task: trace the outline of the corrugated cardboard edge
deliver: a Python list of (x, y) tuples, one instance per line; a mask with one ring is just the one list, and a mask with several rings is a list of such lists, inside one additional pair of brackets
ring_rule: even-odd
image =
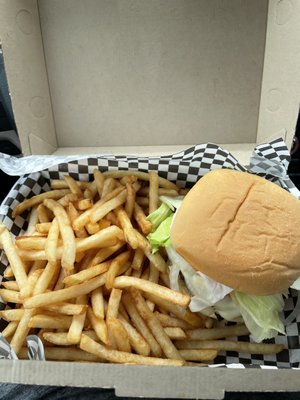
[(286, 0), (282, 1), (274, 0), (269, 0), (268, 19), (267, 24), (266, 41), (263, 74), (260, 106), (258, 124), (258, 130), (257, 143), (269, 142), (269, 133), (283, 129), (287, 130), (286, 142), (289, 147), (291, 145), (298, 113), (300, 100), (299, 96), (300, 78), (299, 68), (300, 62), (300, 42), (298, 39), (300, 36), (300, 2), (296, 0)]
[[(57, 147), (55, 130), (46, 68), (44, 56), (42, 39), (39, 20), (38, 5), (36, 0), (24, 0), (12, 1), (0, 0), (0, 39), (2, 43), (3, 54), (8, 83), (10, 91), (14, 113), (24, 155), (31, 155), (35, 147), (35, 143), (30, 143), (29, 135), (32, 135), (40, 139), (37, 149), (40, 154), (49, 154), (49, 150)], [(40, 146), (44, 142), (46, 146)]]
[(117, 396), (147, 397), (192, 399), (223, 399), (225, 392), (286, 391), (300, 391), (299, 370), (247, 369), (208, 368), (196, 367), (153, 367), (88, 363), (21, 361), (0, 360), (0, 381), (14, 383), (85, 387), (114, 388)]

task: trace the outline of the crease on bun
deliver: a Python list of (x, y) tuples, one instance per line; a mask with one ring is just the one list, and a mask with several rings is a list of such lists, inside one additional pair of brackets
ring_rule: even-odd
[(286, 191), (275, 184), (260, 177), (249, 173), (226, 169), (210, 171), (195, 184), (186, 196), (180, 208), (172, 225), (171, 236), (171, 241), (178, 253), (184, 257), (193, 267), (219, 282), (242, 292), (259, 295), (267, 295), (281, 292), (289, 287), (300, 275), (300, 201)]

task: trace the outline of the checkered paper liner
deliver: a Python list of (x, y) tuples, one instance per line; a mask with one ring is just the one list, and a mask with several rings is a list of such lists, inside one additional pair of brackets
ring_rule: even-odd
[[(279, 138), (269, 143), (258, 145), (254, 150), (247, 169), (236, 160), (236, 158), (227, 151), (214, 144), (204, 144), (191, 147), (181, 152), (169, 156), (155, 157), (117, 156), (110, 155), (98, 156), (38, 157), (34, 156), (17, 159), (0, 154), (0, 168), (13, 175), (17, 175), (21, 171), (26, 174), (19, 178), (0, 207), (0, 216), (15, 237), (27, 229), (27, 212), (13, 220), (11, 214), (15, 206), (24, 200), (45, 191), (49, 190), (49, 179), (61, 179), (66, 174), (70, 174), (74, 179), (87, 181), (92, 179), (94, 169), (98, 168), (102, 171), (119, 169), (124, 170), (157, 171), (159, 175), (172, 181), (181, 187), (190, 187), (202, 176), (211, 170), (225, 168), (251, 172), (263, 176), (281, 186), (300, 199), (300, 193), (288, 177), (287, 170), (289, 163), (289, 152), (283, 140)], [(286, 329), (286, 335), (279, 335), (273, 342), (284, 344), (285, 350), (276, 355), (259, 355), (231, 352), (221, 352), (211, 367), (225, 366), (229, 368), (300, 368), (300, 345), (299, 341), (300, 323), (300, 305), (298, 301), (298, 292), (291, 289), (283, 313), (283, 319), (288, 322)], [(28, 353), (30, 358), (44, 360), (43, 346), (36, 336), (31, 335), (27, 341), (29, 349)], [(0, 335), (0, 357), (6, 354), (8, 359), (13, 357), (7, 350), (7, 344)], [(0, 259), (0, 278), (8, 262), (3, 253)], [(237, 339), (243, 341), (249, 341), (249, 336), (244, 336)], [(4, 328), (5, 322), (0, 320), (0, 331)], [(0, 297), (0, 309), (9, 306), (2, 303)]]

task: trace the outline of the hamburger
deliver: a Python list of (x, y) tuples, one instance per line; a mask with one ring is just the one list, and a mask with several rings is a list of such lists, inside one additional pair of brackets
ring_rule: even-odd
[(226, 169), (210, 171), (197, 182), (184, 198), (161, 198), (163, 205), (148, 218), (154, 223), (154, 230), (148, 237), (154, 252), (161, 246), (165, 246), (170, 262), (170, 280), (173, 289), (179, 289), (178, 280), (182, 276), (192, 296), (190, 309), (195, 312), (200, 312), (213, 317), (221, 317), (229, 321), (244, 321), (254, 340), (259, 342), (276, 336), (279, 332), (284, 334), (284, 327), (280, 317), (284, 304), (284, 299), (290, 287), (298, 288), (297, 281), (300, 275), (300, 248), (298, 241), (300, 234), (300, 205), (299, 200), (277, 185), (261, 177), (249, 173)]

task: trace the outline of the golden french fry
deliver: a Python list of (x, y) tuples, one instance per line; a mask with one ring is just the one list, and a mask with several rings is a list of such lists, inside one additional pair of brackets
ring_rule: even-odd
[(115, 197), (107, 201), (98, 207), (93, 210), (89, 217), (90, 221), (94, 223), (97, 222), (111, 211), (112, 211), (123, 204), (126, 200), (127, 192), (125, 188), (122, 192), (121, 192)]
[[(65, 348), (57, 347), (46, 347), (44, 348), (46, 360), (67, 361), (91, 362), (100, 362), (102, 363), (106, 361), (94, 355), (86, 352), (76, 347), (63, 347)], [(28, 351), (27, 347), (22, 347), (18, 355), (20, 359), (28, 359)]]
[(127, 332), (130, 344), (137, 354), (143, 355), (144, 356), (148, 356), (150, 353), (150, 347), (146, 340), (143, 337), (123, 316), (119, 315), (119, 319), (126, 331)]
[(47, 342), (52, 343), (58, 346), (68, 346), (72, 345), (67, 339), (67, 332), (44, 332), (43, 331), (42, 336)]
[(91, 263), (92, 265), (96, 265), (103, 262), (104, 261), (112, 255), (119, 250), (124, 246), (124, 242), (120, 241), (115, 244), (115, 245), (103, 248), (100, 249), (95, 256)]
[(120, 272), (122, 268), (129, 259), (131, 254), (131, 251), (127, 251), (120, 254), (112, 260), (111, 265), (110, 263), (109, 269), (107, 273), (106, 288), (110, 289), (113, 287), (115, 278)]
[(36, 226), (36, 231), (41, 234), (48, 234), (49, 230), (51, 226), (51, 222), (44, 222), (42, 223), (37, 223)]
[(82, 270), (76, 274), (70, 275), (64, 278), (63, 282), (66, 286), (70, 286), (79, 284), (95, 277), (104, 273), (105, 272), (107, 272), (111, 263), (112, 262), (108, 261)]
[(195, 340), (207, 340), (220, 339), (233, 336), (237, 336), (248, 335), (249, 331), (245, 325), (232, 325), (234, 326), (229, 326), (217, 328), (205, 329), (201, 329), (187, 330), (186, 332), (188, 339)]
[(94, 169), (93, 173), (95, 182), (99, 196), (100, 199), (102, 196), (103, 187), (104, 183), (104, 177), (100, 170), (96, 169)]
[(118, 311), (122, 295), (122, 291), (119, 289), (112, 289), (109, 299), (108, 303), (108, 307), (106, 313), (106, 317), (107, 319), (112, 318), (117, 318), (118, 316)]
[(0, 317), (7, 321), (20, 321), (23, 315), (25, 310), (20, 308), (21, 309), (8, 309), (0, 311)]
[(160, 322), (163, 327), (178, 327), (184, 329), (192, 329), (192, 326), (185, 321), (178, 318), (172, 317), (169, 315), (163, 314), (156, 311), (154, 314), (156, 317)]
[(100, 287), (96, 289), (91, 293), (91, 303), (93, 312), (96, 317), (104, 319), (105, 317), (104, 307), (104, 303), (103, 292), (101, 287)]
[(179, 350), (179, 352), (181, 356), (184, 360), (195, 361), (212, 361), (218, 355), (218, 351), (214, 349), (201, 350), (197, 350), (191, 349), (193, 350)]
[(65, 329), (63, 330), (69, 329), (70, 326), (72, 321), (72, 317), (71, 316), (61, 315), (38, 314), (31, 317), (28, 323), (28, 327), (31, 328), (36, 328), (57, 329)]
[(47, 239), (45, 236), (39, 236), (36, 235), (32, 236), (20, 236), (16, 237), (16, 246), (18, 249), (31, 250), (40, 250), (45, 248), (45, 246)]
[(133, 287), (131, 287), (130, 292), (137, 309), (141, 316), (145, 321), (152, 333), (155, 338), (160, 345), (164, 353), (168, 358), (173, 359), (182, 360), (182, 357), (170, 339), (165, 332), (158, 319), (154, 315), (148, 307), (146, 302), (139, 291)]
[(19, 291), (17, 291), (6, 289), (2, 289), (1, 287), (0, 291), (0, 295), (3, 301), (6, 302), (10, 302), (18, 304), (22, 304), (22, 300)]
[(4, 288), (15, 291), (19, 291), (20, 289), (16, 281), (2, 281), (1, 284)]
[(14, 334), (17, 328), (19, 322), (17, 321), (11, 321), (3, 330), (1, 333), (6, 339)]
[(246, 353), (257, 354), (262, 354), (266, 355), (271, 354), (276, 354), (284, 349), (284, 345), (280, 344), (260, 343), (254, 343), (237, 341), (223, 340), (181, 340), (175, 343), (176, 347), (181, 350), (182, 349), (214, 349), (220, 351), (233, 351)]
[[(101, 227), (100, 229), (100, 224), (98, 223), (94, 223), (88, 222), (85, 226), (85, 227), (87, 231), (90, 235), (94, 234), (100, 231)], [(110, 225), (109, 223), (108, 227)]]
[(153, 253), (150, 244), (147, 240), (141, 233), (136, 230), (135, 231), (135, 232), (139, 242), (139, 246), (144, 252), (144, 253), (151, 263), (161, 272), (165, 272), (167, 271), (167, 267), (165, 262), (163, 258), (160, 254), (159, 252)]
[(72, 193), (76, 194), (77, 196), (82, 197), (83, 195), (83, 194), (79, 186), (75, 180), (70, 176), (65, 174), (64, 179), (66, 182)]
[(49, 211), (42, 203), (37, 206), (38, 218), (39, 223), (47, 223), (51, 221), (52, 219), (52, 212)]
[[(74, 204), (70, 202), (67, 207), (67, 211), (71, 224), (73, 225), (74, 220), (80, 215), (79, 211), (75, 208)], [(79, 238), (83, 238), (88, 236), (88, 235), (85, 229), (83, 228), (79, 230), (77, 230), (74, 232), (76, 237)]]
[(138, 249), (137, 248), (139, 244), (138, 239), (135, 233), (135, 230), (132, 225), (130, 219), (125, 211), (122, 207), (118, 207), (115, 211), (116, 214), (120, 224), (124, 232), (125, 239), (128, 244), (134, 249)]
[(3, 229), (0, 235), (0, 240), (2, 244), (2, 247), (5, 253), (13, 272), (13, 274), (22, 293), (22, 288), (27, 284), (27, 279), (26, 268), (23, 261), (17, 252), (14, 244), (12, 240), (11, 236), (6, 227), (2, 223)]
[(165, 327), (164, 330), (168, 337), (172, 340), (185, 340), (187, 337), (183, 329), (178, 327)]
[(84, 198), (86, 198), (93, 199), (97, 193), (97, 188), (96, 183), (94, 180), (93, 182), (89, 182), (84, 192)]
[(116, 350), (112, 350), (96, 342), (91, 339), (86, 335), (82, 334), (80, 344), (80, 348), (88, 352), (96, 355), (97, 357), (106, 359), (108, 361), (115, 363), (120, 363), (150, 365), (159, 365), (180, 366), (184, 365), (184, 361), (180, 360), (171, 360), (160, 358), (150, 357), (146, 357), (139, 355), (120, 351)]
[[(66, 181), (65, 179), (51, 179), (50, 184), (52, 190), (57, 189), (65, 189), (69, 188), (69, 186)], [(78, 186), (83, 190), (89, 187), (89, 182), (85, 181), (75, 181)]]
[(107, 324), (104, 319), (96, 317), (91, 307), (88, 307), (87, 314), (89, 320), (97, 336), (103, 343), (108, 344), (109, 344), (108, 333), (108, 329)]
[(36, 231), (36, 225), (38, 222), (38, 212), (37, 207), (33, 207), (30, 214), (28, 222), (28, 225), (26, 231), (26, 235), (30, 236), (31, 235)]
[(14, 218), (18, 215), (22, 214), (26, 209), (31, 208), (41, 203), (46, 199), (58, 199), (71, 192), (67, 189), (62, 189), (64, 190), (55, 190), (43, 193), (32, 197), (33, 198), (27, 199), (25, 200), (15, 207), (12, 213), (12, 217)]
[(52, 264), (56, 264), (56, 250), (58, 246), (59, 232), (60, 234), (59, 226), (58, 222), (56, 218), (54, 218), (51, 224), (51, 225), (45, 245), (45, 252), (47, 260)]
[(47, 311), (49, 311), (60, 314), (69, 315), (80, 315), (84, 313), (87, 309), (87, 305), (79, 304), (75, 304), (71, 303), (61, 302), (62, 303), (52, 304), (44, 307), (43, 309)]
[(35, 295), (32, 297), (25, 300), (23, 304), (24, 308), (30, 308), (43, 307), (47, 305), (64, 301), (83, 295), (87, 294), (94, 290), (100, 286), (103, 286), (106, 281), (106, 273), (105, 273), (86, 282), (66, 288), (62, 289)]
[(73, 193), (69, 193), (67, 194), (58, 200), (57, 201), (58, 203), (64, 207), (66, 207), (72, 202), (74, 202), (78, 200), (78, 195)]
[[(149, 281), (154, 283), (158, 283), (159, 279), (159, 274), (160, 276), (159, 270), (150, 263), (149, 274), (149, 278), (148, 276)], [(147, 304), (151, 311), (153, 311), (155, 307), (155, 304), (149, 300), (146, 300)]]
[(149, 208), (149, 198), (147, 197), (137, 196), (136, 199), (136, 204), (137, 204), (142, 207), (150, 209)]
[[(179, 195), (178, 190), (172, 189), (158, 188), (158, 195), (160, 196), (164, 195), (166, 196), (175, 197)], [(140, 196), (149, 196), (149, 187), (142, 187), (138, 192), (137, 194)]]
[(61, 260), (62, 266), (67, 272), (71, 272), (74, 268), (75, 256), (76, 252), (75, 241), (75, 236), (73, 231), (71, 225), (69, 218), (64, 208), (59, 204), (55, 201), (51, 199), (44, 200), (44, 205), (51, 210), (54, 214), (58, 222), (59, 228), (63, 243), (62, 258)]
[(22, 295), (21, 294), (22, 299), (25, 298), (29, 297), (31, 296), (33, 292), (35, 287), (38, 280), (42, 274), (44, 270), (42, 269), (37, 269), (28, 276), (28, 278), (26, 286), (23, 288)]
[[(107, 171), (102, 174), (107, 178), (112, 177), (117, 179), (126, 176), (135, 176), (139, 179), (145, 181), (149, 181), (149, 174), (145, 172), (135, 171), (129, 170), (131, 171), (121, 170), (110, 170), (112, 171)], [(159, 186), (163, 188), (178, 190), (177, 186), (173, 183), (164, 178), (160, 177), (158, 178), (159, 182)]]
[(106, 195), (110, 193), (115, 189), (116, 185), (116, 180), (113, 178), (107, 178), (109, 179), (105, 179), (103, 183), (102, 193), (101, 197), (105, 197)]
[(136, 194), (136, 192), (133, 187), (132, 184), (126, 182), (127, 196), (125, 204), (125, 211), (128, 216), (128, 217), (130, 220), (133, 214), (135, 202)]
[(142, 249), (138, 248), (137, 248), (134, 253), (134, 258), (133, 256), (132, 264), (131, 264), (133, 269), (136, 270), (140, 270), (142, 267), (144, 259), (144, 253)]
[(24, 313), (18, 325), (11, 341), (10, 344), (13, 349), (18, 356), (18, 354), (21, 348), (30, 329), (29, 323), (35, 312), (35, 310), (24, 310)]
[(75, 204), (75, 206), (78, 210), (83, 211), (89, 209), (93, 206), (93, 202), (92, 199), (88, 198), (83, 198), (85, 199), (78, 200)]
[(58, 261), (56, 261), (56, 262), (52, 264), (53, 263), (48, 262), (45, 268), (42, 272), (38, 278), (34, 287), (33, 294), (34, 295), (38, 295), (38, 294), (46, 292), (47, 289), (54, 275), (57, 273), (58, 269), (60, 269), (60, 265)]
[(152, 226), (151, 222), (146, 219), (146, 216), (142, 208), (136, 203), (135, 202), (133, 213), (135, 219), (144, 235), (148, 235), (152, 230)]
[(159, 202), (158, 191), (159, 187), (158, 178), (158, 174), (154, 171), (150, 171), (149, 174), (149, 214), (150, 214), (155, 211), (158, 207)]
[(107, 323), (107, 328), (109, 333), (109, 337), (113, 336), (114, 340), (114, 344), (115, 343), (118, 350), (130, 353), (131, 351), (131, 347), (129, 339), (129, 337), (126, 330), (122, 324), (117, 318), (110, 317), (106, 319)]
[(188, 307), (190, 300), (190, 296), (172, 290), (152, 282), (146, 281), (142, 279), (131, 277), (121, 276), (114, 279), (114, 287), (121, 289), (131, 287), (138, 289), (144, 292), (153, 294), (159, 298), (166, 300), (174, 304), (179, 305), (183, 307)]
[(130, 294), (126, 292), (122, 297), (122, 301), (131, 319), (133, 324), (139, 333), (141, 334), (148, 344), (151, 350), (152, 355), (156, 357), (161, 357), (162, 351), (160, 346), (157, 341), (154, 337), (146, 324), (140, 315), (136, 307)]
[[(75, 344), (79, 343), (84, 326), (86, 318), (88, 308), (86, 308), (84, 312), (82, 314), (73, 316), (72, 321), (68, 330), (67, 339), (69, 343)], [(83, 295), (79, 295), (76, 300), (76, 305), (87, 305), (88, 301), (87, 295), (85, 294)]]

